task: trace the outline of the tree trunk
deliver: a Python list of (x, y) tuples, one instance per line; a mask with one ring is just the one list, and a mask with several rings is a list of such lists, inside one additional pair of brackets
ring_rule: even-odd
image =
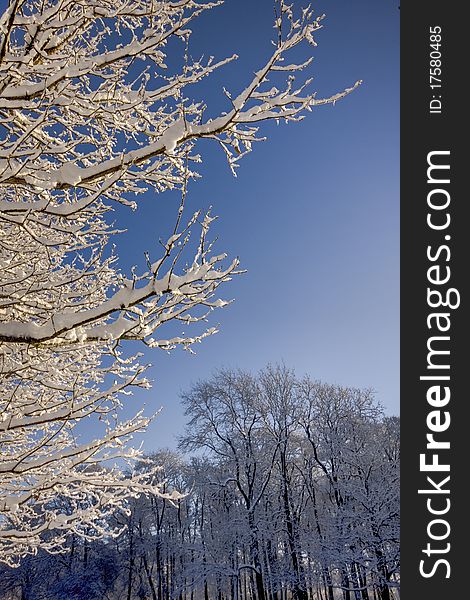
[(153, 580), (148, 563), (146, 555), (144, 553), (143, 558), (143, 562), (146, 574), (150, 589), (151, 589), (152, 597), (153, 600), (157, 600), (157, 595), (155, 587)]
[(286, 526), (290, 557), (294, 573), (295, 581), (292, 588), (293, 596), (293, 600), (309, 600), (305, 586), (305, 578), (304, 571), (298, 556), (293, 516), (291, 511), (287, 478), (287, 472), (286, 457), (283, 452), (281, 456), (281, 462), (283, 485), (282, 494), (284, 514)]
[(134, 565), (135, 561), (134, 552), (133, 524), (131, 519), (128, 530), (129, 532), (129, 560), (128, 571), (127, 594), (127, 600), (132, 600), (132, 585)]
[(266, 600), (265, 590), (262, 573), (262, 569), (259, 552), (259, 545), (257, 535), (257, 529), (255, 524), (253, 510), (248, 510), (248, 518), (251, 538), (250, 547), (250, 551), (251, 557), (255, 571), (255, 576), (256, 600)]
[(385, 555), (381, 548), (376, 548), (377, 563), (379, 575), (382, 579), (379, 586), (380, 600), (391, 600), (390, 591), (387, 583), (388, 581), (388, 572)]
[(346, 568), (342, 568), (342, 576), (343, 596), (344, 600), (351, 600), (351, 593), (349, 589), (350, 585), (350, 582), (348, 573)]
[(157, 543), (156, 550), (156, 559), (157, 581), (157, 600), (163, 600), (163, 578), (164, 574), (163, 571), (163, 567), (161, 557), (160, 538)]
[(323, 577), (325, 582), (326, 590), (326, 591), (328, 595), (328, 600), (334, 600), (334, 592), (332, 580), (331, 575), (327, 566), (323, 566)]

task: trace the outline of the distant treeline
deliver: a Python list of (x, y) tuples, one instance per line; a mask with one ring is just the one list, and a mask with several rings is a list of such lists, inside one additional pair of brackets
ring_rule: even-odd
[[(370, 391), (324, 384), (297, 376), (285, 367), (269, 367), (256, 376), (240, 371), (220, 371), (211, 380), (199, 382), (183, 397), (188, 423), (180, 442), (180, 452), (161, 451), (149, 456), (149, 463), (162, 465), (159, 475), (167, 493), (180, 492), (173, 500), (142, 496), (129, 503), (127, 515), (124, 511), (103, 526), (116, 533), (98, 541), (93, 530), (88, 532), (88, 541), (72, 534), (67, 540), (68, 554), (50, 555), (42, 551), (24, 559), (18, 569), (3, 568), (0, 572), (0, 600), (337, 600), (391, 600), (399, 597), (399, 418), (386, 416)], [(137, 468), (146, 470), (150, 465), (143, 463)]]

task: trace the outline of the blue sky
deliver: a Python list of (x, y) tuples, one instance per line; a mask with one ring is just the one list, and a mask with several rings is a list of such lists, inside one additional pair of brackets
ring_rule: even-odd
[[(254, 147), (254, 151), (241, 162), (237, 178), (233, 178), (220, 150), (214, 144), (201, 144), (203, 178), (189, 186), (189, 209), (212, 207), (219, 218), (212, 233), (220, 238), (215, 249), (239, 256), (247, 273), (223, 288), (223, 297), (236, 299), (232, 305), (213, 314), (212, 324), (220, 323), (220, 333), (197, 346), (195, 357), (183, 351), (145, 353), (145, 359), (153, 364), (148, 374), (155, 384), (150, 392), (139, 392), (131, 402), (130, 413), (145, 401), (149, 413), (163, 406), (163, 410), (143, 438), (146, 450), (175, 446), (175, 436), (183, 432), (184, 420), (178, 394), (198, 379), (209, 377), (216, 367), (227, 366), (258, 370), (270, 362), (283, 361), (298, 372), (331, 383), (373, 388), (388, 413), (398, 414), (399, 398), (399, 2), (368, 0), (318, 0), (314, 6), (318, 13), (326, 13), (323, 30), (317, 34), (318, 45), (311, 71), (318, 96), (327, 96), (363, 78), (365, 84), (335, 106), (318, 107), (301, 124), (269, 125), (262, 130), (269, 140)], [(190, 48), (192, 56), (211, 55), (221, 58), (236, 52), (241, 58), (218, 72), (194, 96), (206, 98), (211, 114), (227, 108), (222, 86), (235, 93), (241, 90), (271, 51), (273, 4), (271, 0), (226, 0), (225, 5), (210, 11), (194, 22)], [(166, 235), (179, 198), (168, 193), (157, 197), (148, 194), (135, 214), (118, 210), (116, 223), (129, 229), (117, 243), (123, 269), (143, 262), (143, 252), (155, 250), (155, 240)], [(304, 4), (293, 0), (298, 9)]]

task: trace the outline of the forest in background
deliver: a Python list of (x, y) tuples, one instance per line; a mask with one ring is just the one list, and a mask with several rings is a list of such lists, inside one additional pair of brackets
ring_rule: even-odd
[[(110, 536), (102, 538), (91, 527), (84, 537), (69, 536), (64, 554), (51, 555), (40, 549), (37, 555), (24, 558), (19, 568), (2, 567), (0, 600), (135, 600), (391, 600), (398, 597), (399, 579), (399, 418), (385, 415), (371, 391), (325, 384), (299, 376), (284, 366), (270, 366), (256, 375), (240, 371), (220, 370), (210, 380), (197, 382), (183, 397), (188, 425), (180, 440), (180, 452), (165, 450), (150, 455), (138, 467), (142, 474), (147, 470), (175, 500), (143, 495), (131, 501), (104, 524)], [(67, 513), (67, 498), (61, 498), (62, 508)], [(162, 466), (156, 476), (154, 466)]]

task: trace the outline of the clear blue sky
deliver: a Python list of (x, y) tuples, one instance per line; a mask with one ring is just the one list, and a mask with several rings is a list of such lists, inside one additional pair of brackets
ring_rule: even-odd
[[(146, 353), (154, 386), (150, 392), (139, 392), (131, 403), (136, 409), (144, 400), (150, 413), (163, 405), (163, 411), (143, 437), (146, 450), (175, 446), (175, 438), (185, 426), (178, 394), (200, 378), (208, 378), (216, 367), (229, 366), (258, 370), (270, 362), (280, 361), (325, 382), (373, 388), (389, 413), (398, 414), (399, 392), (399, 4), (390, 0), (317, 0), (315, 11), (327, 14), (311, 70), (319, 96), (327, 96), (363, 78), (363, 87), (333, 107), (319, 107), (300, 124), (271, 125), (263, 130), (269, 139), (241, 162), (237, 179), (233, 178), (219, 149), (207, 143), (199, 147), (204, 159), (202, 179), (190, 186), (190, 209), (212, 206), (219, 219), (213, 231), (219, 238), (216, 250), (239, 256), (247, 273), (224, 288), (223, 297), (236, 299), (234, 304), (213, 314), (213, 323), (220, 323), (221, 332), (197, 346), (195, 357), (182, 351)], [(217, 73), (203, 91), (211, 113), (228, 108), (221, 87), (240, 92), (271, 50), (273, 7), (272, 0), (226, 0), (225, 5), (207, 13), (194, 23), (190, 51), (195, 57), (204, 54), (222, 58), (236, 52), (241, 58)], [(165, 237), (178, 197), (166, 194), (146, 197), (134, 215), (118, 210), (117, 223), (130, 229), (118, 242), (122, 267), (143, 263), (143, 251), (155, 249), (155, 238)], [(301, 7), (304, 3), (293, 0), (294, 6)]]

